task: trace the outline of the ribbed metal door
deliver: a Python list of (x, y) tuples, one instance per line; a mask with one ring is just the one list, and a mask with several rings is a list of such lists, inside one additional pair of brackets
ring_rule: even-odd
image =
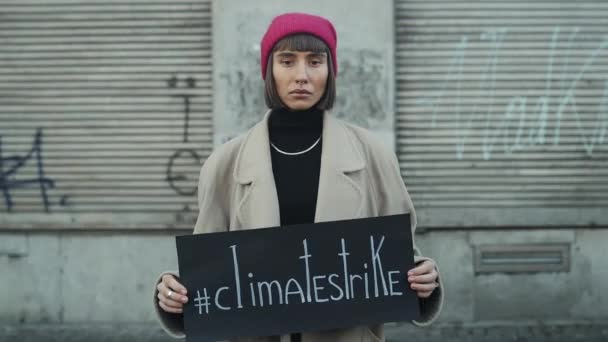
[(421, 218), (421, 225), (430, 227), (555, 226), (608, 226), (608, 36), (608, 1), (461, 1), (457, 0), (427, 1), (396, 0), (396, 107), (397, 147), (403, 174)]
[(212, 149), (211, 0), (140, 0), (118, 1), (28, 0), (20, 1), (0, 0), (0, 228), (191, 228), (197, 211), (195, 191), (200, 166)]

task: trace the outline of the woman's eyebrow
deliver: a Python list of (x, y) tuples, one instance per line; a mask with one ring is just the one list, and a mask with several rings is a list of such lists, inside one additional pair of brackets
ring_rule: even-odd
[(324, 52), (313, 52), (309, 54), (308, 53), (307, 57), (312, 58), (323, 58), (327, 57), (327, 54)]
[(291, 57), (295, 56), (295, 53), (286, 51), (278, 53), (276, 57)]

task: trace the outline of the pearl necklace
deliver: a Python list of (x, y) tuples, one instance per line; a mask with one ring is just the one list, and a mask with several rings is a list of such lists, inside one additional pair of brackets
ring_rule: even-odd
[(302, 151), (298, 152), (287, 152), (283, 151), (271, 142), (270, 143), (273, 148), (278, 152), (282, 154), (292, 156), (304, 154), (310, 151), (311, 150), (320, 142), (321, 138), (320, 136), (314, 143), (313, 145), (306, 149)]

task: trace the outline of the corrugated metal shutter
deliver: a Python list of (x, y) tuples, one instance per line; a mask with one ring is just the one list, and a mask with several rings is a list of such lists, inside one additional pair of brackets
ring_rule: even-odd
[(419, 1), (399, 0), (396, 5), (397, 147), (403, 174), (421, 218), (421, 224), (431, 227), (546, 226), (608, 226), (608, 97), (608, 1)]
[(121, 1), (28, 0), (20, 1), (0, 0), (0, 228), (191, 228), (196, 214), (196, 187), (200, 166), (212, 149), (211, 0), (137, 0)]

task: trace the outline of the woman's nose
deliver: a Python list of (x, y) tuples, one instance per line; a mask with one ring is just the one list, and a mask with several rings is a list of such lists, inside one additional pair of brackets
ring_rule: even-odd
[(296, 70), (296, 83), (300, 84), (304, 84), (308, 82), (308, 74), (307, 72), (305, 63), (299, 63)]

